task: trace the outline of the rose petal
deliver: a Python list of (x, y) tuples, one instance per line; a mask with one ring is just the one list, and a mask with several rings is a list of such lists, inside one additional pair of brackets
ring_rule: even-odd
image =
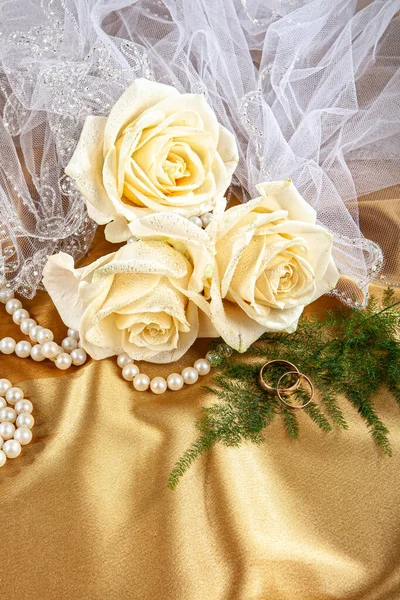
[(91, 356), (96, 359), (105, 358), (117, 354), (120, 347), (122, 347), (122, 334), (115, 326), (115, 322), (114, 315), (111, 314), (87, 329), (85, 333), (85, 344)]
[(217, 239), (219, 240), (228, 234), (232, 228), (243, 227), (249, 230), (260, 228), (287, 218), (287, 211), (278, 209), (273, 210), (266, 206), (267, 202), (261, 197), (242, 204), (231, 207), (224, 213), (219, 224), (217, 235)]
[[(113, 311), (119, 313), (118, 322), (122, 327), (130, 327), (137, 319), (137, 315), (145, 313), (150, 315), (152, 313), (156, 314), (160, 313), (169, 315), (177, 319), (182, 323), (186, 323), (185, 310), (187, 302), (187, 298), (175, 288), (167, 278), (161, 278), (154, 286), (150, 287), (148, 293), (142, 293), (136, 299), (133, 294), (130, 302), (123, 306), (120, 305)], [(120, 297), (116, 294), (116, 301)], [(139, 276), (140, 279), (145, 276)], [(117, 280), (122, 279), (119, 276)], [(142, 287), (147, 291), (145, 286)]]
[(180, 94), (176, 89), (170, 86), (140, 78), (135, 80), (132, 84), (121, 96), (113, 107), (107, 120), (104, 132), (104, 157), (108, 153), (120, 135), (121, 130), (125, 129), (134, 120), (150, 107), (153, 107), (166, 98), (179, 98)]
[(271, 232), (295, 236), (299, 239), (303, 239), (307, 250), (307, 259), (313, 269), (316, 280), (319, 280), (325, 273), (331, 257), (333, 238), (332, 234), (322, 227), (318, 225), (294, 221), (286, 221), (288, 222), (276, 225), (271, 228)]
[(104, 231), (105, 239), (113, 243), (119, 243), (127, 241), (131, 234), (126, 217), (122, 216), (116, 215), (113, 221), (107, 224)]
[(113, 214), (121, 214), (129, 218), (129, 214), (134, 215), (128, 206), (123, 203), (119, 194), (117, 184), (118, 163), (117, 160), (117, 151), (115, 147), (112, 147), (104, 158), (102, 174), (104, 188), (108, 196), (109, 201), (113, 208)]
[(79, 275), (81, 283), (85, 281), (91, 283), (96, 271), (99, 267), (104, 265), (111, 261), (116, 256), (116, 252), (115, 252), (102, 256), (91, 263), (75, 271), (80, 274)]
[[(101, 324), (103, 320), (99, 314), (108, 294), (110, 282), (114, 279), (111, 277), (101, 279), (98, 284), (97, 295), (94, 297), (82, 316), (79, 329), (81, 342), (82, 346), (92, 358), (99, 360), (118, 354), (121, 348), (122, 338), (117, 338), (120, 340), (116, 346), (116, 335), (115, 331), (110, 329), (109, 322)], [(95, 284), (92, 289), (96, 289)]]
[(79, 296), (79, 289), (80, 273), (74, 269), (74, 263), (73, 258), (69, 255), (63, 252), (49, 257), (43, 271), (43, 283), (51, 298), (65, 325), (70, 328), (78, 330), (80, 325), (81, 318), (85, 310), (85, 308)]
[(219, 125), (219, 134), (217, 151), (225, 166), (226, 172), (226, 179), (230, 179), (232, 176), (237, 166), (239, 159), (237, 143), (234, 134), (221, 125)]
[(140, 348), (129, 342), (127, 332), (125, 336), (123, 343), (124, 349), (134, 360), (145, 360), (152, 363), (163, 364), (173, 362), (180, 359), (187, 351), (197, 338), (199, 324), (198, 321), (198, 311), (197, 306), (193, 303), (189, 301), (186, 313), (186, 317), (190, 327), (189, 332), (182, 332), (179, 336), (178, 344), (177, 348), (172, 349), (159, 352), (152, 348)]
[(215, 114), (206, 101), (203, 95), (195, 94), (178, 94), (176, 97), (169, 97), (162, 100), (157, 104), (157, 109), (162, 110), (167, 118), (171, 115), (176, 114), (179, 110), (195, 112), (198, 114), (202, 122), (202, 129), (211, 133), (215, 141), (215, 150), (217, 145), (217, 141), (219, 136), (219, 125)]
[(147, 273), (161, 275), (178, 279), (185, 277), (190, 269), (190, 265), (183, 255), (164, 242), (150, 240), (145, 242), (138, 240), (138, 241), (124, 246), (117, 251), (113, 260), (103, 267), (98, 268), (96, 275), (99, 277), (113, 275), (120, 273)]
[[(223, 237), (218, 239), (216, 244), (217, 256), (217, 262), (221, 280), (221, 289), (223, 297), (227, 295), (229, 287), (235, 272), (243, 253), (250, 244), (253, 236), (259, 232), (259, 228), (265, 227), (267, 223), (277, 221), (284, 217), (286, 213), (277, 211), (269, 214), (247, 213), (243, 211), (234, 211), (233, 216), (236, 214), (239, 218), (236, 229), (233, 225), (232, 214), (228, 215), (230, 208), (221, 219), (221, 225), (216, 236), (229, 225), (230, 230)], [(230, 222), (225, 226), (225, 219)]]
[(311, 301), (312, 302), (318, 299), (322, 295), (331, 291), (335, 288), (339, 280), (340, 276), (339, 272), (332, 257), (331, 257), (328, 264), (327, 269), (325, 273), (316, 283), (316, 287), (315, 292)]
[(189, 252), (193, 270), (189, 286), (189, 290), (195, 292), (202, 292), (205, 280), (211, 277), (214, 267), (214, 247), (213, 242), (205, 231), (180, 215), (175, 215), (169, 212), (156, 213), (130, 223), (129, 227), (133, 235), (144, 240), (149, 239), (167, 240), (170, 244), (175, 245), (178, 250), (183, 250)]
[(232, 289), (245, 300), (250, 303), (254, 303), (254, 291), (259, 274), (261, 270), (266, 242), (265, 236), (258, 236), (251, 239), (246, 247), (242, 249), (241, 253), (237, 258), (236, 266), (229, 284), (229, 288), (224, 286), (226, 279), (226, 272), (221, 285), (221, 289), (223, 297), (227, 295), (228, 289)]
[(298, 320), (304, 308), (304, 305), (299, 305), (292, 308), (284, 309), (280, 309), (264, 307), (265, 309), (265, 314), (263, 315), (256, 313), (254, 309), (233, 292), (231, 292), (233, 298), (238, 305), (249, 318), (257, 322), (263, 329), (263, 331), (269, 331), (273, 332), (295, 330), (291, 329)]
[(299, 221), (315, 224), (316, 220), (316, 212), (304, 199), (289, 178), (283, 181), (269, 182), (262, 183), (256, 186), (263, 199), (266, 200), (266, 205), (272, 210), (284, 209), (288, 211), (288, 218)]
[(158, 187), (157, 170), (157, 166), (159, 162), (159, 158), (161, 155), (161, 162), (163, 163), (169, 151), (171, 144), (171, 138), (166, 135), (160, 135), (153, 138), (139, 150), (135, 152), (132, 158), (138, 166), (148, 177), (154, 186)]
[(188, 172), (187, 176), (183, 177), (177, 182), (169, 184), (167, 182), (162, 188), (165, 193), (173, 193), (181, 195), (188, 191), (197, 189), (203, 183), (205, 176), (205, 170), (198, 156), (194, 153), (189, 144), (182, 142), (175, 142), (171, 150), (170, 154), (172, 154), (186, 163), (186, 168)]
[(198, 314), (199, 316), (199, 325), (198, 338), (213, 338), (221, 336), (212, 323), (210, 319), (203, 311), (199, 310)]
[[(125, 312), (125, 309), (133, 304), (139, 305), (142, 298), (151, 295), (156, 295), (161, 278), (158, 274), (141, 273), (136, 276), (131, 274), (123, 273), (113, 278), (106, 300), (98, 313), (102, 319), (112, 313)], [(140, 312), (139, 307), (137, 312)]]
[[(155, 198), (162, 202), (164, 199), (164, 195), (154, 184), (133, 159), (131, 159), (125, 171), (124, 190), (124, 197), (141, 207), (145, 207), (144, 201), (145, 203), (147, 201), (147, 197), (151, 198)], [(144, 216), (143, 211), (137, 216)]]
[[(164, 111), (157, 107), (162, 117), (156, 125), (147, 128), (143, 133), (139, 144), (138, 149), (153, 137), (165, 131), (167, 131), (171, 136), (187, 135), (189, 131), (194, 133), (203, 130), (203, 121), (198, 113), (192, 110), (182, 109), (171, 114), (167, 117)], [(139, 121), (135, 122), (135, 127), (142, 124)], [(153, 114), (152, 110), (145, 114)]]
[(101, 117), (88, 116), (85, 121), (76, 149), (69, 163), (65, 169), (65, 173), (70, 176), (75, 180), (77, 188), (82, 194), (87, 202), (88, 212), (90, 217), (100, 224), (104, 224), (110, 221), (114, 212), (113, 207), (104, 188), (102, 176), (103, 162), (103, 137), (107, 118)]
[(240, 352), (245, 352), (249, 346), (265, 332), (265, 328), (259, 324), (253, 319), (248, 317), (238, 306), (228, 301), (223, 302), (218, 290), (213, 290), (211, 298), (211, 321), (213, 325), (225, 342), (235, 349)]

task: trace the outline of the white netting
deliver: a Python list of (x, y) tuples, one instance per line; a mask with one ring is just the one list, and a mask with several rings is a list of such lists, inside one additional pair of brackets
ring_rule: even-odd
[[(0, 107), (3, 117), (0, 127), (0, 241), (1, 247), (0, 278), (28, 297), (35, 293), (47, 255), (63, 248), (77, 258), (86, 252), (94, 232), (94, 224), (87, 218), (82, 199), (63, 170), (74, 151), (84, 119), (89, 114), (107, 114), (112, 104), (136, 77), (145, 77), (176, 86), (182, 92), (204, 93), (221, 123), (236, 134), (240, 151), (240, 161), (233, 181), (233, 190), (243, 202), (256, 195), (255, 183), (291, 177), (303, 196), (317, 211), (319, 222), (335, 233), (335, 259), (340, 270), (364, 289), (382, 265), (380, 248), (362, 237), (359, 227), (357, 197), (400, 183), (399, 41), (400, 37), (400, 0), (379, 0), (359, 2), (346, 0), (137, 0), (2, 0), (0, 7)], [(341, 292), (349, 296), (350, 285)], [(393, 229), (384, 235), (398, 235)]]

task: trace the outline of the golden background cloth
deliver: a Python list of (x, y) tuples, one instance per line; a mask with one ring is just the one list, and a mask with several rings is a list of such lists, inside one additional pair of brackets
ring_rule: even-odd
[[(266, 443), (259, 446), (247, 444), (235, 449), (218, 445), (212, 452), (196, 461), (173, 493), (165, 487), (169, 472), (180, 455), (197, 436), (194, 424), (208, 395), (201, 388), (208, 378), (179, 392), (168, 392), (161, 396), (136, 392), (121, 376), (114, 358), (60, 372), (48, 361), (40, 363), (2, 355), (0, 375), (21, 386), (34, 405), (35, 424), (33, 441), (16, 461), (9, 460), (0, 473), (0, 599), (19, 600), (399, 600), (400, 594), (400, 409), (385, 389), (375, 401), (378, 412), (390, 429), (394, 458), (388, 458), (376, 447), (359, 415), (345, 402), (341, 403), (351, 429), (323, 434), (305, 414), (300, 415), (300, 440), (289, 440), (279, 419), (265, 431)], [(53, 330), (59, 343), (67, 333), (47, 295), (40, 292), (33, 301), (24, 303), (33, 317)], [(174, 369), (178, 371), (206, 353), (207, 342), (201, 339)], [(0, 312), (1, 334), (24, 338), (4, 310)], [(110, 250), (99, 234), (85, 263)], [(171, 366), (144, 365), (149, 375), (170, 373)], [(321, 299), (310, 310), (337, 303), (332, 298)]]

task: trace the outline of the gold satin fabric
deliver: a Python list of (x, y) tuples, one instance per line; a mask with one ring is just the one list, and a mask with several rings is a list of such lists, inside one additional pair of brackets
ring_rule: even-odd
[(384, 272), (386, 281), (398, 286), (400, 281), (400, 185), (396, 185), (362, 197), (358, 199), (359, 220), (360, 228), (366, 238), (373, 240), (382, 248), (385, 259)]
[[(259, 446), (246, 444), (239, 448), (218, 447), (195, 463), (173, 493), (166, 488), (167, 476), (178, 457), (196, 437), (194, 423), (203, 404), (210, 399), (201, 387), (202, 383), (157, 397), (149, 393), (138, 393), (122, 379), (115, 360), (89, 361), (85, 366), (60, 373), (50, 362), (40, 363), (2, 355), (0, 375), (21, 386), (34, 405), (34, 439), (17, 460), (9, 461), (0, 472), (0, 600), (398, 600), (400, 595), (400, 409), (384, 388), (376, 400), (377, 409), (391, 431), (394, 458), (385, 458), (373, 443), (356, 411), (342, 402), (351, 429), (324, 434), (303, 414), (299, 441), (288, 439), (279, 420), (265, 431), (266, 443)], [(53, 330), (59, 343), (67, 333), (45, 292), (26, 304), (32, 316)], [(205, 354), (208, 342), (200, 340), (174, 369), (179, 370)], [(23, 338), (4, 310), (0, 311), (1, 334)], [(110, 249), (99, 234), (86, 263)], [(149, 375), (169, 373), (172, 367), (145, 365)], [(325, 297), (310, 309), (314, 310), (336, 301)]]

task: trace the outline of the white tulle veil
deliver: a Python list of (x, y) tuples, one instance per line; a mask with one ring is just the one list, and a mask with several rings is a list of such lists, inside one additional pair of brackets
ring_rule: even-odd
[[(64, 249), (77, 259), (87, 252), (96, 227), (88, 218), (82, 198), (63, 171), (76, 146), (85, 117), (89, 114), (104, 115), (134, 78), (145, 77), (175, 86), (181, 91), (204, 94), (218, 116), (219, 121), (236, 135), (241, 156), (231, 190), (243, 202), (256, 195), (255, 185), (263, 181), (291, 178), (307, 201), (316, 209), (319, 222), (335, 234), (334, 258), (344, 279), (336, 293), (352, 303), (355, 283), (363, 292), (358, 301), (363, 301), (369, 283), (385, 265), (380, 246), (362, 236), (359, 224), (359, 197), (400, 183), (400, 133), (399, 78), (400, 0), (378, 0), (360, 2), (348, 0), (2, 0), (0, 7), (0, 221), (0, 280), (27, 297), (33, 297), (40, 283), (43, 266), (49, 254)], [(395, 230), (383, 231), (384, 236), (396, 235)]]

